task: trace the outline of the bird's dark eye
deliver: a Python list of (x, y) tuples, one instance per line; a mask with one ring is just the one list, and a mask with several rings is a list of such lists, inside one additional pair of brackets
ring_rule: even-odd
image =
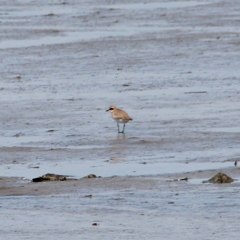
[(113, 110), (113, 108), (109, 108), (109, 110)]

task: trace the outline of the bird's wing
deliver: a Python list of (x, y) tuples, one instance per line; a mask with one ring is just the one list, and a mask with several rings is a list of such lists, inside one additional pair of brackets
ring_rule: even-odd
[(128, 120), (132, 120), (132, 118), (124, 111), (120, 109), (116, 109), (116, 111), (114, 111), (111, 113), (113, 118), (118, 119)]

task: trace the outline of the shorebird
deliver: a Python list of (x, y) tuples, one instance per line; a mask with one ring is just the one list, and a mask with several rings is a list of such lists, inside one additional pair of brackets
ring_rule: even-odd
[[(114, 106), (110, 106), (108, 110), (105, 111), (110, 111), (111, 113), (112, 118), (117, 122), (118, 129), (118, 133), (123, 133), (124, 135), (125, 123), (126, 123), (131, 120), (133, 120), (126, 112)], [(123, 127), (122, 132), (120, 132), (119, 127), (119, 123), (123, 124)]]

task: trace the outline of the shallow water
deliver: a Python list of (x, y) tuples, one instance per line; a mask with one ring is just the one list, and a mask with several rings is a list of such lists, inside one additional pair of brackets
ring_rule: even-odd
[[(155, 2), (115, 1), (111, 4), (107, 1), (80, 1), (70, 0), (64, 3), (59, 1), (8, 1), (0, 1), (0, 23), (1, 75), (0, 98), (1, 113), (0, 154), (0, 176), (18, 176), (30, 179), (49, 172), (73, 176), (80, 178), (92, 173), (102, 177), (117, 176), (138, 176), (140, 183), (132, 186), (130, 181), (123, 187), (123, 183), (105, 188), (105, 183), (91, 190), (98, 195), (97, 199), (78, 198), (91, 193), (86, 182), (73, 194), (36, 197), (9, 197), (1, 200), (2, 226), (7, 239), (67, 239), (79, 239), (79, 234), (86, 239), (120, 239), (124, 238), (135, 239), (148, 238), (157, 239), (161, 236), (166, 239), (193, 239), (197, 234), (202, 239), (239, 239), (239, 232), (236, 223), (239, 217), (238, 196), (238, 185), (222, 186), (202, 185), (198, 175), (187, 183), (165, 183), (157, 179), (164, 174), (183, 174), (213, 169), (221, 171), (232, 169), (235, 161), (239, 160), (240, 126), (239, 109), (240, 77), (239, 56), (239, 1), (169, 1)], [(112, 104), (127, 111), (134, 120), (126, 124), (126, 135), (117, 135), (117, 125), (105, 111)], [(91, 224), (95, 221), (101, 223), (96, 229)], [(156, 178), (159, 183), (150, 184)]]
[(25, 178), (30, 179), (43, 175), (47, 173), (54, 173), (66, 175), (66, 173), (71, 173), (70, 176), (74, 178), (81, 178), (87, 175), (92, 173), (96, 175), (101, 177), (122, 176), (160, 175), (163, 174), (172, 174), (176, 173), (200, 171), (206, 170), (225, 169), (233, 166), (228, 162), (221, 163), (217, 162), (213, 163), (209, 162), (201, 163), (179, 163), (173, 162), (153, 163), (147, 164), (146, 162), (140, 163), (131, 163), (126, 160), (122, 159), (117, 159), (115, 158), (108, 161), (101, 162), (79, 161), (74, 161), (53, 163), (47, 162), (48, 163), (28, 164), (24, 164), (6, 165), (0, 168), (1, 176), (8, 177), (20, 177), (24, 176)]

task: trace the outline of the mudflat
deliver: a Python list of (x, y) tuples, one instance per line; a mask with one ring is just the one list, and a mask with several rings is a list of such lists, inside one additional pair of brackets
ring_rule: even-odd
[[(1, 236), (8, 240), (17, 239), (140, 239), (239, 239), (239, 170), (238, 166), (240, 135), (239, 100), (240, 86), (239, 50), (240, 44), (239, 14), (240, 6), (238, 1), (98, 1), (46, 1), (4, 1), (0, 2), (0, 19), (1, 81), (0, 92), (1, 118), (0, 149), (0, 184)], [(118, 134), (116, 124), (106, 110), (112, 105), (124, 109), (134, 120), (126, 124), (125, 134)], [(30, 181), (47, 173), (67, 175), (76, 180), (34, 183)], [(219, 172), (225, 173), (236, 181), (228, 184), (202, 183)], [(83, 178), (89, 174), (95, 174), (97, 178)]]

